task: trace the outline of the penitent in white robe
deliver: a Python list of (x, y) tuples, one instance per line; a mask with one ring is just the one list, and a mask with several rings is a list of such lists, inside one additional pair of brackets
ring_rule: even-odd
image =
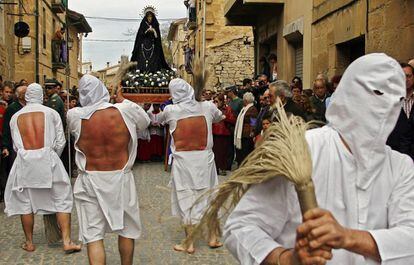
[(197, 151), (176, 151), (173, 137), (172, 138), (171, 146), (173, 161), (171, 171), (172, 201), (172, 212), (173, 216), (180, 216), (184, 225), (193, 225), (198, 223), (208, 203), (207, 199), (200, 202), (194, 205), (197, 199), (208, 190), (214, 188), (218, 183), (216, 168), (214, 158), (214, 154), (212, 150), (213, 144), (212, 127), (212, 123), (219, 122), (222, 118), (222, 114), (212, 102), (196, 102), (194, 99), (189, 108), (183, 103), (168, 105), (164, 110), (159, 121), (168, 124), (171, 135), (174, 135), (178, 121), (184, 119), (194, 117), (205, 117), (207, 128), (207, 145), (205, 150)]
[(138, 200), (134, 178), (132, 170), (136, 156), (138, 143), (137, 132), (146, 129), (150, 122), (148, 116), (143, 109), (136, 104), (128, 100), (124, 100), (123, 103), (117, 104), (102, 103), (99, 106), (95, 105), (93, 111), (87, 115), (90, 116), (96, 111), (112, 107), (117, 108), (120, 112), (131, 135), (131, 139), (128, 147), (129, 153), (129, 159), (123, 170), (106, 172), (86, 171), (86, 157), (76, 145), (81, 135), (81, 117), (84, 113), (82, 108), (74, 108), (68, 112), (68, 124), (71, 134), (75, 137), (76, 161), (78, 168), (79, 175), (74, 187), (74, 195), (79, 221), (79, 234), (80, 238), (84, 243), (88, 243), (103, 239), (106, 232), (113, 232), (124, 237), (135, 239), (139, 238), (141, 233), (141, 226)]
[[(400, 66), (396, 61), (382, 54), (373, 54), (362, 57), (354, 62), (346, 71), (333, 97), (327, 112), (328, 125), (322, 128), (308, 131), (306, 137), (309, 146), (313, 167), (312, 177), (319, 207), (330, 211), (342, 226), (354, 229), (368, 231), (376, 242), (382, 261), (381, 263), (344, 250), (333, 250), (333, 259), (327, 264), (338, 265), (372, 265), (376, 264), (391, 265), (403, 265), (414, 264), (414, 164), (410, 157), (391, 150), (385, 143), (397, 120), (401, 109), (400, 100), (405, 95), (405, 78)], [(225, 244), (241, 264), (260, 264), (272, 250), (279, 247), (294, 248), (297, 227), (302, 221), (299, 203), (293, 184), (280, 177), (271, 181), (251, 187), (229, 217), (225, 226)], [(347, 143), (351, 152), (345, 147), (342, 139)]]
[[(38, 214), (50, 214), (58, 212), (65, 213), (70, 213), (72, 209), (73, 201), (70, 179), (59, 157), (63, 150), (66, 142), (61, 119), (58, 113), (54, 110), (40, 104), (30, 103), (14, 115), (10, 121), (10, 125), (14, 148), (17, 154), (9, 176), (5, 192), (5, 213), (9, 216), (27, 214), (33, 213)], [(25, 150), (17, 123), (19, 116), (23, 114), (31, 113), (33, 112), (40, 112), (44, 113), (45, 120), (44, 129), (44, 148), (36, 150)]]

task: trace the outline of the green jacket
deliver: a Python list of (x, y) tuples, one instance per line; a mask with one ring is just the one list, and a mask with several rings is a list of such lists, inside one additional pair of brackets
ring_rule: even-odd
[(230, 99), (229, 105), (235, 114), (237, 117), (238, 115), (242, 109), (243, 107), (243, 100), (238, 97), (235, 98), (231, 100)]
[(13, 148), (13, 145), (11, 133), (10, 124), (11, 119), (13, 115), (23, 108), (23, 104), (22, 106), (18, 101), (15, 101), (8, 106), (4, 115), (3, 133), (2, 142), (2, 147), (8, 149), (10, 152)]
[(64, 128), (66, 128), (66, 121), (65, 114), (64, 103), (62, 99), (57, 95), (59, 94), (53, 94), (48, 100), (46, 106), (47, 106), (57, 111), (59, 114), (61, 118), (62, 122)]

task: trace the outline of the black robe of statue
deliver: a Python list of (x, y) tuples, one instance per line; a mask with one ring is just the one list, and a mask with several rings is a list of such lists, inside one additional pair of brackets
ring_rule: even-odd
[[(131, 60), (138, 63), (137, 68), (142, 72), (147, 72), (154, 73), (163, 69), (171, 70), (165, 59), (164, 53), (162, 48), (161, 39), (161, 35), (160, 31), (159, 24), (154, 14), (153, 15), (152, 23), (149, 23), (146, 17), (142, 20), (136, 37), (134, 48), (132, 55)], [(155, 29), (157, 35), (156, 37), (152, 31), (145, 32), (149, 29), (150, 25)]]

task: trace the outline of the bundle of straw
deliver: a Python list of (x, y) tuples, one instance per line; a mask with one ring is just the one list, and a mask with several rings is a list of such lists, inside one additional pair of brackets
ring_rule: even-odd
[(209, 76), (209, 72), (204, 70), (204, 64), (200, 59), (196, 58), (194, 61), (193, 66), (193, 85), (195, 97), (196, 100), (200, 102), (202, 101), (202, 92), (206, 85), (206, 82)]
[(110, 85), (110, 89), (111, 89), (110, 93), (111, 97), (115, 95), (117, 92), (117, 90), (121, 83), (123, 79), (129, 70), (133, 67), (137, 65), (137, 62), (129, 62), (129, 60), (127, 56), (122, 56), (120, 65)]
[(53, 244), (57, 243), (62, 239), (61, 230), (58, 224), (56, 214), (52, 214), (50, 215), (44, 215), (43, 218), (45, 232), (45, 236), (48, 243), (49, 244)]
[(196, 204), (206, 198), (210, 198), (210, 204), (193, 233), (183, 244), (187, 244), (197, 238), (202, 236), (203, 228), (207, 228), (210, 234), (221, 235), (219, 211), (223, 209), (222, 216), (224, 216), (239, 203), (242, 197), (252, 185), (262, 183), (277, 177), (282, 177), (295, 184), (296, 190), (301, 208), (302, 214), (311, 209), (317, 207), (317, 203), (313, 183), (311, 178), (312, 170), (312, 163), (308, 145), (305, 139), (306, 130), (312, 125), (305, 122), (300, 118), (293, 115), (288, 116), (284, 110), (281, 102), (279, 100), (276, 107), (278, 112), (277, 122), (273, 123), (268, 129), (265, 134), (262, 142), (245, 160), (239, 169), (237, 169), (227, 181), (197, 200)]

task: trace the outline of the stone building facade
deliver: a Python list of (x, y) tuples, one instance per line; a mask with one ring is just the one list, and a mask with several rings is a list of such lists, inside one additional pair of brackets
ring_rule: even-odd
[(310, 77), (311, 67), (311, 32), (312, 10), (312, 1), (306, 0), (226, 0), (224, 13), (226, 18), (227, 25), (246, 25), (252, 27), (254, 36), (254, 43), (255, 65), (254, 69), (256, 74), (262, 73), (263, 68), (260, 62), (261, 57), (267, 58), (272, 54), (277, 55), (277, 69), (278, 79), (283, 79), (289, 81), (295, 76), (301, 77), (306, 87), (311, 83)]
[(14, 22), (14, 16), (9, 15), (13, 10), (13, 6), (5, 4), (4, 5), (0, 4), (0, 74), (4, 80), (13, 80), (14, 78), (13, 63), (14, 65), (14, 41), (15, 41), (13, 28)]
[(343, 73), (346, 68), (353, 60), (366, 53), (379, 52), (384, 52), (400, 61), (406, 61), (414, 56), (414, 52), (412, 48), (414, 41), (414, 17), (412, 13), (414, 9), (414, 2), (410, 0), (226, 0), (224, 14), (227, 20), (227, 25), (252, 25), (255, 38), (255, 72), (260, 74), (259, 58), (274, 53), (278, 56), (278, 78), (289, 81), (295, 76), (300, 76), (303, 80), (304, 88), (310, 88), (317, 73), (321, 72), (325, 73), (330, 77)]
[[(46, 0), (42, 1), (32, 0), (22, 0), (15, 7), (14, 13), (23, 13), (22, 20), (30, 26), (30, 32), (28, 37), (24, 38), (15, 38), (15, 42), (14, 67), (13, 71), (15, 80), (25, 79), (29, 82), (36, 82), (43, 84), (46, 79), (50, 78), (54, 78), (61, 82), (66, 89), (78, 84), (79, 76), (79, 69), (81, 65), (82, 55), (82, 44), (83, 33), (87, 33), (92, 31), (84, 16), (67, 8), (66, 1), (56, 0)], [(69, 48), (66, 62), (57, 63), (53, 62), (53, 39), (56, 31), (65, 25), (69, 36), (64, 36), (66, 42)], [(30, 15), (32, 14), (38, 14), (38, 16)]]
[(182, 78), (191, 83), (192, 78), (191, 73), (187, 72), (186, 65), (186, 55), (185, 53), (187, 49), (188, 45), (186, 35), (187, 37), (188, 29), (186, 25), (187, 21), (187, 18), (182, 18), (172, 22), (170, 26), (167, 38), (169, 42), (169, 48), (171, 52), (172, 58), (172, 68), (176, 70), (177, 74)]
[(312, 48), (313, 75), (319, 72), (324, 72), (331, 76), (338, 74), (342, 74), (348, 65), (357, 58), (367, 53), (378, 52), (383, 52), (391, 56), (400, 61), (405, 62), (414, 57), (414, 51), (412, 48), (414, 41), (414, 17), (412, 13), (414, 9), (414, 2), (409, 0), (338, 0), (332, 1), (314, 0), (312, 32), (313, 36), (312, 44)]
[(236, 84), (241, 85), (243, 78), (252, 78), (254, 74), (254, 46), (252, 28), (241, 26), (226, 26), (226, 21), (224, 14), (225, 0), (196, 0), (196, 18), (194, 23), (188, 25), (189, 30), (187, 37), (188, 45), (192, 48), (195, 59), (199, 59), (204, 62), (205, 68), (209, 73), (206, 88), (215, 90), (223, 88), (227, 86)]

